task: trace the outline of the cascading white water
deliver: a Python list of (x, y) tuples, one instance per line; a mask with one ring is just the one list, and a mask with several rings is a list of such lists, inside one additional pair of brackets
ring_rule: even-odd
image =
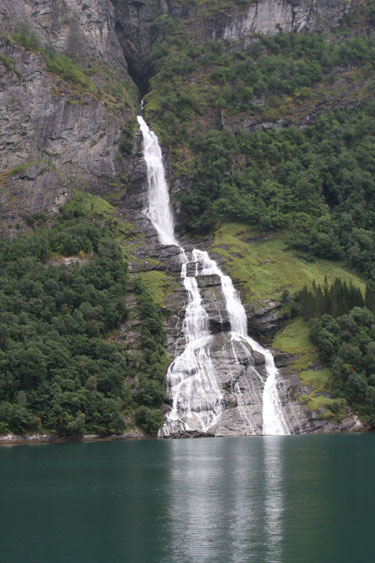
[(147, 168), (148, 190), (148, 207), (146, 210), (146, 214), (157, 231), (161, 244), (166, 245), (174, 245), (179, 246), (174, 234), (174, 225), (172, 213), (170, 208), (168, 187), (166, 182), (162, 158), (162, 154), (157, 137), (148, 127), (144, 120), (141, 116), (136, 116), (143, 136), (143, 144), (144, 156)]
[[(183, 353), (176, 357), (168, 369), (167, 378), (167, 385), (172, 398), (172, 407), (159, 434), (166, 436), (185, 431), (195, 430), (205, 433), (217, 424), (225, 407), (222, 390), (218, 384), (218, 379), (210, 353), (212, 339), (208, 327), (208, 315), (203, 305), (197, 279), (198, 276), (219, 276), (231, 329), (231, 352), (237, 366), (240, 365), (238, 349), (247, 357), (250, 363), (253, 349), (265, 357), (266, 378), (262, 377), (254, 367), (253, 371), (263, 389), (262, 397), (257, 399), (262, 408), (263, 434), (288, 434), (289, 432), (277, 390), (277, 370), (271, 353), (247, 335), (247, 320), (245, 310), (229, 276), (223, 274), (215, 261), (204, 251), (193, 249), (190, 262), (184, 249), (180, 247), (174, 233), (173, 215), (170, 208), (168, 188), (165, 176), (161, 150), (156, 136), (148, 127), (142, 117), (137, 117), (142, 132), (144, 153), (147, 169), (149, 204), (145, 212), (157, 231), (161, 244), (179, 246), (182, 264), (181, 275), (184, 286), (187, 292), (188, 300), (183, 327), (185, 346)], [(235, 381), (232, 392), (236, 395), (238, 408), (245, 425), (247, 434), (255, 433), (254, 426), (244, 400), (240, 385)], [(194, 274), (187, 270), (189, 265), (194, 266)]]
[(209, 344), (211, 339), (208, 329), (208, 316), (202, 304), (196, 277), (187, 275), (188, 258), (181, 248), (182, 264), (181, 276), (188, 295), (188, 304), (186, 310), (183, 328), (186, 346), (183, 353), (176, 358), (169, 367), (167, 374), (167, 384), (172, 391), (173, 403), (172, 408), (162, 429), (164, 436), (183, 430), (191, 430), (197, 428), (203, 432), (207, 431), (215, 422), (222, 409), (221, 405), (222, 394), (218, 385), (214, 369), (209, 352)]
[(193, 255), (201, 260), (203, 267), (202, 275), (218, 275), (221, 280), (221, 285), (225, 300), (228, 314), (232, 331), (232, 340), (237, 341), (244, 341), (248, 343), (252, 349), (262, 354), (265, 358), (267, 377), (264, 384), (263, 397), (263, 427), (262, 434), (269, 435), (283, 435), (289, 433), (288, 427), (284, 417), (277, 389), (277, 377), (278, 371), (275, 365), (273, 357), (270, 351), (264, 348), (252, 338), (248, 336), (247, 329), (247, 319), (245, 310), (229, 276), (224, 275), (214, 260), (209, 257), (208, 253), (194, 249)]

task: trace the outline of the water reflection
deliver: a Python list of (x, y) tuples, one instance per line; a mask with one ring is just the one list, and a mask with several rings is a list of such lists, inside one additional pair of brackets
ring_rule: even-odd
[(265, 520), (266, 556), (264, 560), (267, 563), (273, 563), (281, 561), (282, 549), (282, 521), (284, 504), (284, 500), (282, 484), (282, 463), (281, 446), (282, 438), (276, 437), (264, 437), (262, 441), (264, 470), (265, 489), (264, 498)]
[(170, 441), (169, 513), (171, 548), (166, 561), (175, 563), (196, 561), (207, 562), (274, 562), (281, 561), (283, 502), (282, 485), (282, 464), (280, 450), (282, 438), (276, 437), (178, 441)]
[(361, 436), (299, 436), (157, 441), (145, 441), (128, 443), (68, 444), (44, 447), (0, 448), (0, 522), (2, 534), (0, 560), (9, 563), (31, 562), (78, 563), (225, 563), (361, 563), (373, 560), (375, 435), (369, 434)]

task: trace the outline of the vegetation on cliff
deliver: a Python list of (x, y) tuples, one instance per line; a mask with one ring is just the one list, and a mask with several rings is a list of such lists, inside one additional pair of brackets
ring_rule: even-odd
[[(297, 316), (284, 331), (299, 323), (295, 338), (297, 360), (294, 367), (303, 379), (302, 370), (313, 380), (315, 371), (319, 380), (319, 357), (327, 362), (328, 358), (316, 336), (321, 329), (322, 315), (353, 316), (360, 309), (366, 317), (364, 286), (355, 276), (350, 280), (349, 268), (367, 281), (375, 279), (374, 177), (375, 167), (375, 107), (371, 97), (375, 76), (374, 2), (366, 2), (345, 15), (336, 29), (322, 33), (279, 33), (272, 37), (254, 36), (247, 46), (214, 38), (203, 40), (197, 26), (163, 15), (154, 22), (159, 36), (150, 55), (155, 71), (146, 100), (146, 114), (166, 144), (171, 146), (175, 173), (188, 188), (178, 194), (182, 223), (187, 231), (201, 234), (216, 230), (214, 250), (226, 257), (228, 270), (242, 285), (242, 292), (248, 303), (284, 297), (283, 314)], [(373, 424), (370, 389), (357, 396), (342, 383), (343, 375), (335, 359), (339, 343), (328, 360), (332, 368), (306, 400), (311, 408), (328, 409), (331, 415), (342, 413), (346, 400)], [(359, 344), (361, 360), (349, 362), (350, 370), (372, 386), (370, 365), (365, 366), (368, 356), (367, 344)], [(300, 319), (300, 314), (307, 320), (314, 315), (311, 343), (308, 324)], [(330, 287), (326, 291), (311, 283), (322, 284), (328, 273)], [(278, 339), (286, 348), (290, 348), (286, 333)], [(216, 3), (212, 7), (213, 18), (222, 10)], [(337, 395), (333, 400), (323, 396), (327, 390)], [(299, 301), (289, 298), (300, 292), (305, 284)], [(361, 411), (357, 408), (363, 399), (367, 405)]]
[(141, 368), (134, 357), (130, 357), (115, 337), (119, 324), (126, 319), (125, 296), (128, 289), (127, 267), (113, 232), (102, 218), (108, 217), (111, 206), (98, 198), (79, 196), (64, 207), (52, 228), (41, 228), (25, 239), (0, 242), (0, 433), (13, 432), (19, 434), (41, 431), (53, 432), (59, 435), (78, 436), (87, 433), (104, 435), (121, 433), (125, 427), (125, 419), (135, 415), (138, 423), (147, 433), (155, 433), (161, 418), (160, 406), (163, 396), (162, 386), (166, 362), (161, 321), (153, 301), (139, 281), (137, 287), (142, 323), (142, 342), (143, 356)]
[[(313, 385), (313, 395), (305, 399), (311, 408), (327, 407), (332, 415), (342, 410), (346, 399), (371, 423), (375, 424), (375, 385), (373, 363), (374, 326), (371, 283), (365, 298), (363, 281), (375, 281), (375, 104), (371, 97), (375, 80), (375, 1), (370, 0), (346, 15), (334, 32), (280, 33), (272, 37), (253, 35), (247, 43), (229, 42), (201, 29), (234, 11), (242, 15), (251, 0), (190, 0), (186, 4), (200, 10), (200, 22), (177, 16), (183, 1), (170, 1), (170, 15), (158, 15), (150, 28), (155, 41), (147, 65), (153, 75), (145, 77), (151, 88), (145, 99), (146, 116), (171, 152), (172, 175), (184, 188), (178, 192), (179, 228), (198, 235), (216, 232), (213, 249), (226, 258), (228, 271), (240, 282), (247, 304), (274, 299), (283, 302), (283, 315), (292, 319), (275, 340), (275, 347), (296, 353), (293, 368), (300, 372), (301, 381)], [(118, 245), (119, 231), (110, 227), (111, 206), (102, 200), (79, 199), (65, 206), (52, 228), (40, 228), (46, 217), (30, 216), (26, 223), (36, 231), (25, 239), (0, 243), (0, 432), (29, 432), (40, 429), (64, 435), (119, 433), (124, 429), (125, 419), (134, 421), (147, 433), (155, 433), (162, 420), (163, 380), (167, 365), (161, 314), (161, 287), (165, 280), (160, 272), (129, 281), (123, 256)], [(70, 93), (69, 104), (82, 103), (88, 98), (99, 100), (114, 111), (135, 108), (135, 86), (118, 80), (112, 70), (89, 59), (86, 67), (44, 43), (28, 25), (21, 23), (8, 41), (16, 43), (21, 51), (33, 51), (56, 81), (56, 95)], [(127, 314), (124, 303), (130, 288), (135, 291), (140, 325), (140, 348), (135, 356), (127, 353), (117, 339), (116, 330)], [(119, 156), (131, 160), (136, 122), (132, 114), (119, 135)], [(77, 261), (69, 265), (52, 265), (51, 259), (73, 255)], [(17, 72), (11, 58), (1, 55), (0, 61), (7, 70)], [(119, 203), (122, 196), (117, 187), (106, 199)], [(327, 389), (337, 394), (332, 403), (320, 398)], [(321, 370), (318, 355), (331, 368)], [(3, 181), (19, 168), (3, 172)]]
[(318, 345), (320, 356), (332, 369), (332, 375), (333, 389), (336, 396), (346, 398), (363, 419), (371, 425), (375, 426), (375, 315), (366, 308), (355, 307), (348, 313), (335, 318), (328, 313), (313, 321), (311, 328), (312, 339)]
[(141, 320), (141, 340), (142, 356), (137, 375), (139, 382), (135, 394), (135, 400), (138, 406), (135, 411), (135, 419), (138, 426), (148, 434), (156, 434), (163, 421), (162, 405), (164, 398), (164, 387), (165, 375), (169, 361), (164, 348), (164, 333), (162, 321), (162, 316), (157, 310), (151, 295), (147, 288), (140, 278), (136, 278), (134, 283)]
[[(336, 260), (346, 257), (350, 266), (369, 277), (375, 276), (374, 265), (373, 199), (375, 105), (369, 98), (375, 77), (374, 60), (375, 46), (370, 5), (363, 15), (361, 34), (356, 31), (357, 20), (347, 17), (341, 30), (329, 36), (309, 33), (281, 33), (273, 37), (260, 37), (244, 50), (230, 49), (221, 38), (200, 42), (179, 23), (163, 15), (156, 22), (160, 37), (151, 56), (157, 71), (151, 82), (151, 91), (146, 98), (148, 115), (164, 140), (173, 146), (176, 170), (190, 188), (180, 195), (183, 219), (186, 229), (198, 232), (207, 231), (225, 221), (239, 221), (266, 231), (293, 228), (289, 246), (310, 255)], [(306, 114), (319, 105), (318, 115), (311, 121)]]

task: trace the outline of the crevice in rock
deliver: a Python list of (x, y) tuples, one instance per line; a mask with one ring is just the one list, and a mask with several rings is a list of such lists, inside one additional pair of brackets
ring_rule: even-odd
[(148, 58), (153, 44), (156, 39), (153, 32), (152, 23), (156, 15), (154, 1), (142, 2), (129, 0), (125, 1), (111, 0), (115, 10), (115, 32), (123, 51), (124, 57), (127, 63), (128, 71), (130, 76), (139, 90), (140, 98), (143, 98), (149, 92), (149, 81), (153, 74), (152, 65)]
[(115, 26), (115, 31), (120, 43), (123, 50), (125, 60), (127, 64), (128, 72), (133, 81), (137, 87), (141, 98), (143, 98), (147, 93), (149, 89), (149, 79), (151, 72), (146, 72), (146, 67), (148, 71), (148, 67), (145, 65), (140, 66), (130, 55), (127, 51), (127, 47), (125, 38), (126, 34), (126, 31), (120, 21), (116, 21)]
[(140, 99), (144, 98), (144, 96), (148, 93), (149, 89), (149, 77), (145, 74), (139, 71), (136, 67), (134, 63), (125, 56), (127, 62), (128, 68), (128, 72), (130, 76), (136, 85), (140, 94)]

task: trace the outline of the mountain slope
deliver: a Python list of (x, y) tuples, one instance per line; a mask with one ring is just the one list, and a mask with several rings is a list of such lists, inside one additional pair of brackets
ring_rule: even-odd
[[(167, 349), (170, 359), (176, 354), (175, 341), (180, 332), (186, 299), (179, 281), (179, 252), (159, 246), (153, 229), (142, 213), (146, 201), (145, 174), (140, 135), (136, 131), (135, 117), (141, 96), (145, 98), (145, 117), (161, 138), (180, 241), (187, 246), (211, 247), (226, 270), (232, 274), (248, 307), (249, 329), (262, 340), (284, 352), (277, 357), (289, 394), (300, 400), (306, 418), (305, 431), (357, 427), (354, 418), (340, 426), (340, 420), (348, 414), (342, 398), (347, 391), (335, 387), (335, 376), (322, 377), (318, 351), (309, 340), (307, 323), (287, 318), (298, 313), (297, 292), (306, 284), (332, 282), (337, 276), (361, 288), (375, 276), (374, 199), (374, 105), (372, 99), (375, 51), (373, 2), (326, 2), (169, 0), (110, 0), (18, 1), (0, 6), (0, 149), (2, 168), (0, 175), (0, 232), (6, 237), (38, 236), (39, 229), (50, 228), (61, 220), (60, 207), (73, 198), (73, 208), (84, 208), (84, 215), (113, 234), (129, 266), (129, 282), (124, 292), (129, 314), (113, 333), (103, 333), (104, 338), (118, 341), (132, 358), (121, 376), (129, 393), (118, 407), (131, 427), (138, 407), (137, 424), (154, 433), (161, 419), (162, 385)], [(77, 420), (78, 433), (99, 431), (91, 424), (81, 425), (86, 406), (69, 406), (63, 434)], [(5, 400), (15, 405), (20, 388), (7, 390)], [(95, 201), (75, 195), (83, 191), (100, 196)], [(363, 341), (360, 355), (366, 358), (368, 342)], [(142, 304), (154, 320), (142, 317)], [(212, 315), (218, 317), (223, 313), (212, 305)], [(367, 373), (365, 390), (373, 386)], [(85, 250), (78, 243), (74, 256)], [(158, 333), (156, 350), (150, 342)], [(327, 396), (328, 391), (338, 393), (338, 399)], [(42, 419), (43, 429), (54, 430)], [(296, 346), (290, 344), (299, 330)], [(5, 382), (9, 372), (3, 363)], [(26, 403), (32, 404), (27, 390)]]

